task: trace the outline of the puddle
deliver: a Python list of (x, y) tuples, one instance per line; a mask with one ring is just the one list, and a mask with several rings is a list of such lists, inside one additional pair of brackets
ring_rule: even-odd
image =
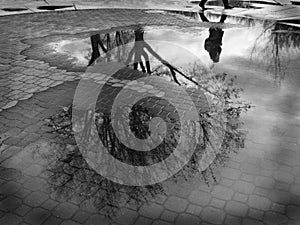
[(37, 9), (42, 10), (52, 10), (61, 9), (73, 7), (73, 5), (47, 5), (45, 6), (41, 6), (37, 7)]
[[(202, 64), (208, 68), (212, 68), (218, 65), (225, 65), (237, 58), (245, 60), (250, 65), (258, 65), (278, 83), (284, 78), (285, 70), (290, 60), (297, 58), (299, 54), (299, 31), (296, 27), (286, 26), (278, 23), (226, 16), (221, 16), (208, 13), (206, 14), (201, 13), (181, 12), (180, 14), (191, 19), (206, 22), (214, 22), (209, 29), (201, 28), (189, 29), (170, 27), (161, 27), (148, 26), (144, 27), (145, 32), (144, 36), (146, 40), (164, 40), (186, 48), (201, 60)], [(105, 52), (92, 52), (90, 38), (82, 39), (74, 38), (48, 44), (55, 52), (66, 56), (71, 59), (74, 66), (79, 66), (83, 67), (89, 65), (98, 57), (105, 56)], [(126, 47), (130, 48), (130, 43), (133, 43), (134, 35), (134, 29), (125, 29), (117, 32), (102, 34), (99, 37), (103, 43), (107, 42), (109, 37), (113, 39), (112, 46), (116, 46), (117, 42), (117, 36), (124, 33), (125, 43), (129, 43)], [(159, 46), (159, 53), (165, 55), (172, 54), (169, 49)], [(244, 27), (230, 28), (226, 28), (226, 24), (234, 24), (241, 25)]]
[(2, 8), (3, 11), (12, 12), (16, 12), (29, 10), (26, 8)]

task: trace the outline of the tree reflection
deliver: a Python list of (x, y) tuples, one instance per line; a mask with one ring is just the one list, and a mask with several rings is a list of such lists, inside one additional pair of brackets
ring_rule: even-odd
[[(122, 31), (118, 31), (104, 34), (96, 34), (91, 36), (90, 39), (92, 50), (91, 56), (89, 61), (88, 66), (91, 66), (98, 58), (103, 57), (104, 60), (108, 62), (112, 60), (110, 54), (113, 49), (116, 50), (114, 57), (119, 61), (122, 61), (122, 58), (125, 54), (126, 48), (125, 50), (125, 45), (132, 41), (134, 38), (134, 34), (132, 30), (120, 30)], [(100, 50), (101, 49), (103, 54), (101, 56)]]
[[(136, 74), (136, 78), (166, 74), (170, 75), (176, 84), (184, 86), (195, 104), (202, 104), (201, 99), (203, 97), (199, 91), (200, 88), (209, 96), (211, 105), (205, 110), (199, 112), (200, 121), (194, 121), (190, 123), (182, 124), (174, 107), (161, 98), (144, 99), (138, 102), (130, 109), (129, 118), (123, 118), (121, 113), (118, 127), (126, 137), (125, 121), (129, 121), (130, 130), (139, 138), (143, 139), (149, 135), (149, 129), (148, 122), (156, 117), (161, 117), (166, 122), (167, 132), (163, 142), (153, 150), (145, 152), (136, 151), (127, 147), (119, 140), (114, 131), (110, 112), (90, 110), (79, 118), (72, 118), (72, 108), (67, 109), (63, 112), (50, 118), (49, 124), (55, 128), (56, 132), (73, 137), (74, 133), (79, 131), (84, 144), (88, 150), (99, 144), (93, 141), (99, 137), (101, 142), (113, 157), (128, 164), (137, 165), (150, 165), (160, 162), (170, 155), (178, 144), (179, 134), (186, 135), (187, 141), (184, 150), (188, 150), (192, 142), (197, 142), (196, 149), (189, 162), (176, 174), (169, 180), (173, 182), (182, 178), (186, 180), (193, 178), (202, 180), (208, 184), (215, 182), (214, 169), (225, 163), (231, 152), (237, 152), (244, 145), (245, 133), (241, 128), (240, 114), (248, 109), (249, 105), (239, 99), (240, 89), (236, 87), (234, 78), (230, 78), (225, 74), (215, 74), (209, 70), (204, 70), (202, 65), (196, 63), (184, 72), (160, 56), (144, 39), (145, 31), (141, 26), (133, 30), (119, 31), (102, 35), (95, 34), (91, 37), (92, 53), (89, 66), (93, 66), (99, 60), (109, 61), (114, 60), (125, 62), (126, 67), (120, 72), (120, 76), (113, 77), (114, 80), (124, 81), (128, 78), (121, 75), (129, 73)], [(96, 173), (85, 160), (77, 147), (65, 147), (56, 149), (48, 158), (52, 159), (48, 169), (52, 173), (50, 182), (59, 198), (70, 197), (92, 199), (96, 207), (109, 216), (125, 204), (146, 202), (153, 197), (164, 193), (164, 182), (157, 184), (140, 187), (120, 185), (109, 180)], [(108, 93), (119, 93), (119, 88), (107, 83), (103, 89)], [(151, 68), (150, 57), (154, 58), (160, 63), (159, 68), (155, 67)], [(176, 77), (178, 76), (190, 82), (192, 86), (187, 85)], [(93, 133), (90, 128), (96, 123), (97, 132)], [(71, 129), (71, 118), (75, 123), (76, 130)], [(125, 47), (123, 45), (134, 40), (132, 44)], [(103, 160), (103, 166), (111, 162)], [(159, 70), (162, 66), (166, 69)], [(183, 132), (180, 134), (180, 126)], [(135, 179), (134, 176), (127, 179)], [(203, 162), (208, 164), (203, 166)]]
[[(299, 28), (294, 27), (281, 24), (277, 22), (265, 22), (263, 31), (256, 40), (256, 42), (252, 50), (251, 57), (252, 57), (254, 53), (262, 54), (265, 59), (270, 59), (267, 61), (268, 65), (267, 71), (268, 70), (272, 71), (274, 80), (276, 84), (280, 85), (285, 76), (286, 67), (288, 63), (288, 57), (291, 51), (298, 51), (300, 47), (300, 32)], [(266, 43), (262, 49), (258, 47), (260, 42)]]

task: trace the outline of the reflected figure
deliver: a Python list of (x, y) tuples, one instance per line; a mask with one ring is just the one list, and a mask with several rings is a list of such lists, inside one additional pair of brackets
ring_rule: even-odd
[(89, 38), (91, 39), (92, 51), (92, 55), (90, 60), (88, 66), (90, 66), (96, 61), (97, 57), (98, 59), (101, 55), (98, 47), (99, 45), (105, 54), (107, 51), (107, 49), (105, 48), (103, 43), (100, 37), (100, 34), (95, 34), (97, 35), (93, 35)]
[[(222, 49), (222, 40), (224, 33), (224, 31), (219, 27), (213, 27), (209, 28), (209, 36), (205, 41), (204, 47), (206, 51), (208, 51), (209, 54), (212, 61), (215, 63), (219, 62)], [(200, 18), (201, 18), (203, 22), (209, 22), (209, 21), (206, 16), (202, 13), (200, 13)], [(220, 23), (224, 23), (227, 17), (227, 15), (222, 15), (220, 19)]]

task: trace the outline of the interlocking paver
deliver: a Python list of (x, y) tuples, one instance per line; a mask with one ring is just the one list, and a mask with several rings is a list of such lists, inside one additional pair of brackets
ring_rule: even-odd
[(255, 185), (251, 183), (244, 181), (236, 181), (236, 182), (233, 187), (234, 190), (241, 193), (246, 194), (252, 194), (255, 188)]
[(265, 216), (264, 217), (264, 222), (267, 224), (273, 225), (278, 224), (283, 224), (288, 222), (288, 217), (282, 214), (273, 212), (266, 212)]
[(229, 225), (240, 225), (242, 221), (242, 220), (241, 218), (229, 215), (227, 215), (225, 220), (224, 224)]
[(186, 211), (188, 213), (199, 216), (202, 210), (202, 207), (201, 207), (197, 205), (189, 204), (189, 205)]
[(214, 207), (218, 208), (223, 209), (226, 203), (226, 201), (215, 198), (213, 198), (210, 204), (213, 208)]
[(99, 215), (95, 215), (91, 216), (85, 224), (85, 225), (89, 225), (96, 224), (100, 223), (104, 225), (109, 224), (109, 220), (103, 216)]
[(40, 208), (35, 208), (28, 212), (24, 218), (24, 221), (28, 223), (29, 224), (33, 224), (40, 225), (44, 223), (42, 222), (45, 222), (47, 218), (51, 215), (50, 212), (44, 209)]
[(248, 208), (249, 208), (247, 204), (238, 202), (236, 201), (231, 201), (227, 202), (225, 209), (226, 212), (231, 215), (236, 216), (244, 217), (247, 213), (248, 212)]
[(195, 216), (188, 214), (180, 214), (177, 218), (174, 224), (177, 225), (187, 224), (194, 225), (198, 225), (199, 223), (199, 218)]
[(252, 219), (247, 219), (249, 218), (245, 219), (242, 223), (242, 225), (264, 225), (264, 223), (260, 221)]
[(222, 210), (211, 207), (208, 207), (204, 208), (201, 214), (201, 218), (206, 221), (212, 224), (223, 224), (223, 222), (225, 218), (225, 214)]
[(180, 212), (184, 212), (188, 205), (188, 203), (185, 199), (174, 196), (172, 196), (167, 199), (167, 200), (164, 204), (165, 208), (178, 213)]
[(14, 215), (16, 214), (7, 213), (2, 217), (0, 219), (0, 224), (4, 224), (17, 225), (22, 221), (21, 217)]
[(23, 203), (20, 207), (15, 210), (16, 214), (18, 214), (20, 216), (24, 216), (32, 209), (30, 207), (24, 204)]
[(241, 175), (242, 174), (240, 170), (229, 168), (224, 168), (221, 172), (224, 177), (235, 180), (236, 179), (238, 179)]
[(212, 198), (211, 194), (206, 192), (200, 191), (195, 190), (195, 191), (192, 192), (189, 197), (189, 201), (194, 204), (203, 205), (208, 205)]
[(144, 205), (140, 208), (139, 212), (142, 216), (154, 219), (159, 218), (162, 213), (164, 209), (162, 206), (154, 203), (153, 203), (149, 205)]
[(22, 202), (21, 199), (17, 198), (13, 196), (8, 196), (8, 197), (0, 201), (0, 210), (1, 210), (5, 212), (10, 212), (21, 206)]
[(148, 218), (143, 217), (139, 217), (134, 224), (135, 225), (150, 225), (152, 222), (152, 220)]
[(38, 191), (35, 191), (30, 194), (24, 199), (24, 203), (32, 207), (37, 207), (42, 205), (49, 197), (48, 195), (42, 192)]
[(217, 186), (213, 188), (212, 195), (216, 197), (217, 198), (224, 200), (231, 200), (234, 193), (235, 192), (231, 189), (227, 187), (221, 186)]
[(271, 205), (271, 201), (268, 198), (260, 196), (254, 195), (250, 195), (249, 198), (248, 203), (250, 207), (252, 207), (256, 209), (263, 210), (267, 210), (269, 209)]
[(247, 202), (248, 198), (248, 195), (240, 193), (235, 193), (233, 199), (240, 202)]

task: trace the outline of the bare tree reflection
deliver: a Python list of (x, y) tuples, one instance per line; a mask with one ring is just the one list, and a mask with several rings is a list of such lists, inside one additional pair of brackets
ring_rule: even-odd
[[(108, 61), (114, 59), (121, 61), (125, 59), (126, 65), (133, 64), (133, 69), (129, 66), (124, 68), (143, 76), (150, 76), (160, 75), (155, 67), (151, 68), (150, 57), (154, 57), (161, 65), (168, 70), (175, 83), (185, 86), (176, 76), (181, 76), (193, 84), (192, 88), (185, 87), (195, 104), (201, 104), (201, 96), (197, 89), (201, 89), (211, 97), (211, 107), (205, 111), (198, 111), (200, 120), (192, 123), (182, 124), (174, 107), (164, 100), (159, 98), (145, 99), (137, 103), (130, 111), (129, 118), (121, 118), (118, 126), (123, 132), (124, 121), (129, 120), (130, 129), (138, 138), (142, 139), (149, 136), (148, 122), (155, 117), (160, 117), (166, 122), (167, 132), (162, 144), (153, 150), (145, 152), (135, 151), (127, 147), (118, 139), (112, 126), (111, 115), (103, 112), (90, 110), (80, 118), (73, 118), (76, 122), (76, 129), (80, 130), (82, 141), (88, 149), (99, 144), (92, 141), (99, 137), (101, 142), (113, 157), (123, 162), (133, 165), (150, 165), (162, 161), (171, 154), (178, 143), (180, 126), (190, 140), (197, 140), (198, 145), (192, 157), (182, 170), (173, 176), (170, 180), (175, 181), (182, 178), (187, 180), (193, 177), (209, 184), (215, 182), (214, 169), (225, 163), (231, 152), (236, 152), (243, 147), (245, 133), (241, 128), (240, 114), (250, 108), (249, 104), (238, 100), (240, 91), (234, 84), (234, 78), (229, 78), (224, 74), (214, 74), (210, 71), (204, 71), (201, 65), (196, 64), (187, 71), (183, 72), (161, 57), (144, 39), (145, 30), (140, 27), (134, 30), (119, 31), (103, 35), (95, 35), (91, 37), (92, 53), (89, 66), (96, 62), (103, 54), (103, 60)], [(50, 183), (58, 198), (75, 198), (92, 199), (97, 209), (110, 216), (125, 204), (131, 204), (138, 205), (142, 202), (146, 202), (155, 196), (164, 194), (164, 183), (139, 187), (121, 185), (108, 180), (95, 172), (85, 160), (77, 147), (64, 146), (54, 150), (52, 156), (46, 156), (51, 162), (47, 170), (51, 173)], [(66, 133), (70, 137), (74, 136), (71, 123), (72, 111), (71, 107), (63, 112), (51, 117), (49, 124), (54, 127), (58, 134)], [(208, 167), (201, 169), (201, 161), (208, 149), (213, 151), (213, 161)], [(104, 89), (109, 93), (117, 93), (120, 89), (107, 84)], [(125, 43), (129, 43), (134, 39), (131, 50), (121, 48)], [(97, 133), (93, 133), (90, 128), (96, 122)], [(151, 104), (151, 100), (158, 104), (147, 107), (147, 103)], [(190, 147), (190, 142), (186, 143), (186, 149)], [(106, 160), (103, 165), (111, 163)], [(124, 135), (128, 135), (125, 128)], [(112, 48), (111, 54), (107, 54)], [(118, 79), (122, 80), (122, 75)], [(127, 179), (136, 179), (131, 177)]]
[[(256, 40), (256, 42), (252, 50), (251, 57), (252, 57), (254, 53), (258, 53), (267, 56), (266, 59), (269, 59), (267, 67), (268, 70), (272, 71), (274, 80), (276, 84), (280, 85), (285, 76), (285, 73), (288, 62), (288, 56), (292, 49), (295, 50), (299, 50), (300, 46), (300, 41), (299, 28), (289, 26), (285, 25), (275, 22), (269, 23), (271, 22), (265, 22), (263, 31)], [(267, 39), (266, 44), (261, 50), (257, 47), (259, 42), (263, 41), (264, 37)]]
[[(115, 56), (117, 60), (122, 61), (122, 57), (124, 56), (125, 46), (127, 44), (134, 39), (134, 34), (132, 30), (120, 30), (122, 31), (118, 31), (104, 34), (96, 34), (91, 36), (90, 38), (92, 49), (90, 60), (87, 66), (91, 66), (99, 57), (103, 57), (106, 61), (111, 61), (111, 56), (110, 54), (113, 48), (114, 49), (116, 50)], [(101, 56), (100, 49), (101, 49), (103, 53)]]

